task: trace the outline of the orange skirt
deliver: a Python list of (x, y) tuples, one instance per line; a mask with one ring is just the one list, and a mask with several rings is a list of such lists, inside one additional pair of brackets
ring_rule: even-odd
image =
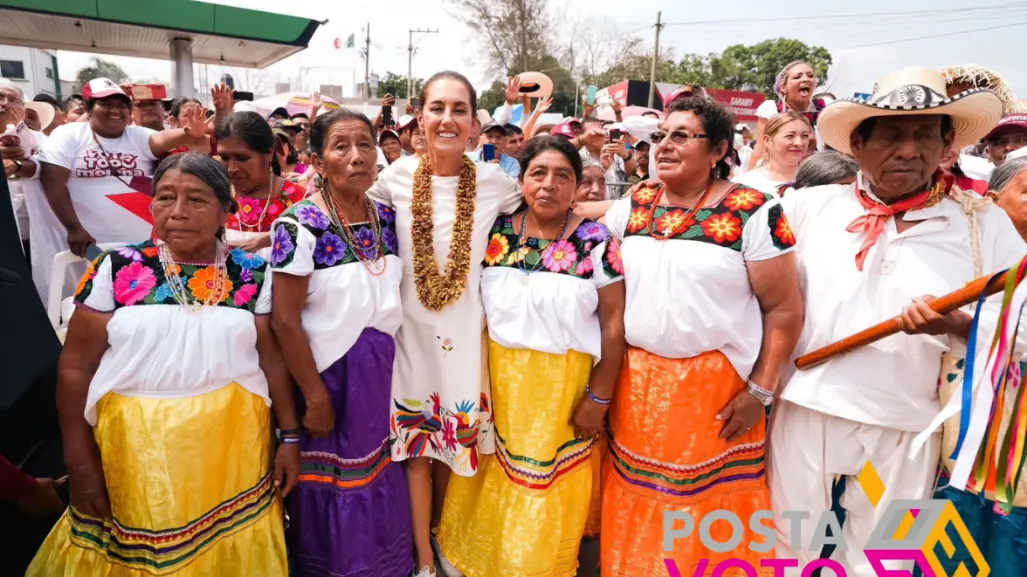
[[(667, 359), (630, 346), (610, 413), (609, 454), (604, 466), (601, 536), (601, 561), (603, 577), (666, 577), (668, 571), (664, 559), (673, 559), (682, 575), (693, 575), (703, 559), (708, 560), (705, 574), (710, 575), (718, 563), (732, 558), (747, 561), (759, 570), (760, 560), (773, 555), (750, 552), (748, 544), (766, 542), (749, 529), (749, 518), (754, 512), (771, 509), (764, 462), (766, 429), (763, 417), (744, 437), (730, 443), (717, 437), (723, 426), (714, 416), (746, 386), (725, 355), (716, 350), (688, 359)], [(741, 520), (745, 531), (740, 545), (734, 550), (717, 554), (702, 545), (699, 536), (699, 525), (705, 515), (720, 509), (733, 511)], [(668, 511), (685, 511), (693, 517), (695, 527), (690, 537), (677, 539), (673, 552), (664, 552), (664, 513)], [(715, 521), (710, 528), (711, 537), (722, 544), (732, 538), (732, 529), (727, 521)], [(745, 575), (740, 570), (728, 570), (722, 575)], [(759, 574), (773, 575), (772, 569)]]

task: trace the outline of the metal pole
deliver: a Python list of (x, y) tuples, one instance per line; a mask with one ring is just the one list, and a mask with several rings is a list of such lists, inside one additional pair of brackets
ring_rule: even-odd
[(580, 89), (581, 87), (581, 82), (579, 79), (576, 84), (576, 88), (574, 102), (574, 113), (573, 115), (576, 119), (578, 116), (578, 107), (580, 99), (581, 93)]
[(195, 97), (195, 88), (193, 82), (193, 66), (192, 43), (191, 39), (187, 38), (174, 38), (171, 43), (171, 54), (173, 62), (174, 94), (178, 97)]
[(408, 83), (407, 98), (408, 102), (413, 96), (413, 90), (414, 90), (412, 74), (412, 60), (414, 49), (412, 41), (413, 34), (416, 33), (428, 34), (439, 33), (439, 29), (424, 29), (419, 28), (409, 30), (410, 36), (408, 50), (409, 54), (408, 59)]
[(371, 41), (370, 40), (370, 22), (367, 26), (365, 45), (365, 87), (366, 99), (369, 100), (372, 98), (369, 80), (369, 53)]
[(659, 42), (662, 25), (662, 12), (658, 12), (655, 30), (654, 52), (652, 60), (649, 92), (648, 103), (648, 107), (652, 108), (654, 104), (655, 90), (656, 75), (659, 56)]

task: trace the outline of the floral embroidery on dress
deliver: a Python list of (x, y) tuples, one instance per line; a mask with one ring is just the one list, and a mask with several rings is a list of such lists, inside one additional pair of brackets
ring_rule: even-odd
[(624, 275), (623, 263), (621, 257), (621, 245), (620, 240), (612, 236), (606, 248), (603, 265), (607, 276), (614, 278), (619, 277)]
[(440, 337), (436, 337), (441, 341), (441, 348), (444, 352), (444, 356), (448, 355), (448, 352), (450, 352), (454, 349), (452, 339), (448, 337), (444, 338)]
[(284, 181), (277, 197), (269, 202), (265, 199), (259, 199), (240, 196), (235, 198), (239, 205), (239, 210), (229, 216), (226, 222), (226, 228), (236, 230), (245, 230), (255, 232), (269, 232), (275, 220), (289, 208), (303, 200), (306, 196), (306, 190), (289, 181)]
[[(651, 206), (656, 193), (647, 188), (635, 192), (631, 198), (631, 210), (626, 227), (625, 236), (652, 236), (650, 228), (655, 229), (657, 235), (671, 239), (701, 241), (738, 251), (743, 249), (742, 235), (748, 219), (775, 196), (742, 186), (735, 186), (717, 206), (704, 208), (695, 212), (688, 227), (688, 208), (670, 205)], [(780, 235), (791, 234), (779, 204), (767, 209), (771, 220), (771, 231), (780, 225)], [(779, 238), (774, 236), (775, 246), (782, 250), (791, 246)], [(779, 223), (775, 220), (775, 214), (783, 222)]]
[(92, 260), (88, 266), (86, 271), (80, 280), (76, 288), (75, 295), (75, 299), (79, 301), (85, 301), (88, 297), (92, 290), (93, 284), (93, 280), (96, 275), (101, 262), (106, 255), (106, 252)]
[(276, 223), (273, 229), (272, 236), (271, 266), (276, 268), (286, 266), (292, 262), (295, 251), (295, 246), (294, 239), (299, 235), (295, 225), (287, 222), (281, 223)]
[[(134, 260), (134, 255), (128, 259), (132, 262), (127, 266), (118, 269), (114, 277), (113, 289), (115, 302), (124, 305), (133, 305), (145, 299), (149, 292), (157, 283), (154, 271), (137, 260)], [(124, 257), (119, 249), (118, 255)]]
[[(161, 304), (170, 305), (177, 304), (152, 240), (106, 252), (91, 263), (79, 284), (74, 301), (85, 305), (95, 285), (97, 272), (103, 259), (109, 259), (113, 298), (116, 309), (126, 306)], [(225, 297), (218, 305), (246, 310), (253, 312), (265, 275), (267, 262), (259, 256), (234, 248), (226, 260)], [(184, 263), (177, 265), (178, 272), (191, 296), (198, 301), (205, 301), (216, 287), (217, 271), (212, 265)]]
[(592, 251), (598, 244), (606, 242), (601, 265), (604, 273), (611, 278), (621, 277), (623, 273), (612, 274), (620, 265), (619, 243), (602, 223), (585, 219), (568, 238), (554, 241), (531, 238), (526, 239), (525, 246), (520, 246), (520, 237), (515, 231), (513, 217), (501, 215), (492, 228), (484, 260), (485, 267), (509, 267), (526, 269), (563, 274), (584, 279), (592, 279), (597, 263), (593, 262)]
[(424, 456), (429, 448), (434, 452), (441, 454), (451, 461), (465, 451), (472, 470), (477, 470), (478, 466), (479, 420), (484, 411), (481, 404), (468, 400), (462, 400), (456, 404), (453, 410), (442, 406), (439, 393), (434, 391), (426, 402), (413, 399), (394, 399), (394, 409), (390, 425), (392, 435), (405, 449), (405, 454), (411, 458)]
[(794, 247), (796, 243), (796, 239), (788, 221), (780, 205), (775, 205), (768, 210), (768, 225), (770, 229), (772, 242), (777, 248), (782, 250)]
[[(333, 224), (328, 216), (319, 206), (307, 199), (287, 210), (272, 228), (272, 249), (271, 264), (273, 268), (284, 268), (293, 262), (299, 242), (300, 226), (315, 237), (315, 242), (312, 256), (315, 270), (320, 270), (359, 261), (356, 252), (370, 257), (375, 251), (376, 238), (370, 223), (355, 223), (352, 244), (346, 241), (344, 233)], [(384, 252), (381, 256), (398, 254), (398, 239), (394, 228), (395, 214), (392, 209), (376, 203)]]

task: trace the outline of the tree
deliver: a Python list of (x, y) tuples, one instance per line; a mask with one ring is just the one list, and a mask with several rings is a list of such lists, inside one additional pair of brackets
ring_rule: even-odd
[(509, 74), (529, 70), (532, 64), (551, 54), (551, 20), (548, 8), (548, 0), (446, 0), (452, 7), (451, 15), (466, 25), (479, 45), (488, 65), (488, 71), (495, 74)]
[[(382, 98), (386, 95), (390, 87), (396, 89), (396, 97), (400, 99), (408, 99), (407, 91), (408, 77), (404, 75), (399, 75), (392, 72), (387, 72), (384, 78), (379, 80), (377, 91), (377, 97)], [(413, 89), (415, 98), (419, 93), (423, 84), (424, 80), (419, 78), (413, 78)]]
[(794, 39), (779, 38), (764, 41), (752, 46), (736, 45), (730, 46), (723, 51), (714, 67), (717, 73), (716, 79), (726, 88), (738, 90), (745, 84), (750, 83), (770, 98), (777, 98), (773, 90), (777, 74), (788, 64), (794, 61), (805, 61), (811, 65), (821, 85), (827, 80), (828, 69), (832, 63), (832, 57), (826, 48), (815, 46), (808, 46), (802, 42)]
[(501, 106), (505, 103), (505, 93), (506, 83), (497, 80), (493, 82), (492, 86), (487, 90), (478, 95), (478, 105), (479, 109), (487, 110), (490, 114), (494, 114), (495, 109)]
[[(585, 77), (586, 82), (601, 87), (608, 86), (626, 80), (649, 80), (652, 72), (652, 52), (639, 37), (629, 37), (623, 40), (614, 57), (610, 66), (600, 74), (594, 77)], [(678, 66), (673, 58), (673, 50), (669, 48), (661, 49), (661, 54), (657, 64), (656, 77), (656, 82), (679, 82)]]
[(107, 78), (118, 84), (129, 82), (129, 76), (120, 66), (112, 62), (97, 58), (93, 58), (90, 65), (79, 70), (76, 75), (77, 85), (84, 87), (89, 81), (98, 78)]

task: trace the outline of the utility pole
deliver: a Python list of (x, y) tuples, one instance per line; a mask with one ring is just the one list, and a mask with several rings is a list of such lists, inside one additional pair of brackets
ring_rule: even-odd
[(372, 96), (371, 94), (369, 64), (369, 54), (371, 42), (370, 37), (370, 23), (368, 23), (366, 31), (365, 48), (364, 54), (365, 56), (365, 91), (366, 97), (369, 101)]
[(659, 56), (659, 41), (662, 28), (662, 12), (658, 12), (655, 30), (654, 52), (652, 61), (648, 103), (648, 107), (652, 108), (654, 104), (656, 75)]
[(423, 34), (439, 33), (439, 29), (424, 29), (418, 28), (409, 30), (408, 59), (408, 72), (407, 97), (408, 103), (413, 97), (412, 61), (414, 49), (413, 40), (413, 33), (425, 33)]

